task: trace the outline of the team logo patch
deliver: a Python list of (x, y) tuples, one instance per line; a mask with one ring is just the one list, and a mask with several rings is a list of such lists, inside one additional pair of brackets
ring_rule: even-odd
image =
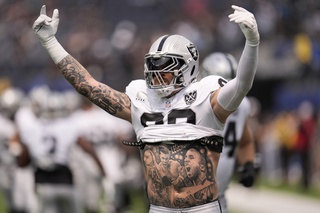
[(195, 46), (195, 45), (191, 43), (191, 44), (188, 45), (187, 48), (191, 55), (195, 61), (198, 59), (199, 55), (198, 51)]
[(195, 101), (197, 97), (197, 91), (195, 90), (189, 93), (185, 94), (184, 99), (186, 104), (189, 105), (191, 105), (194, 101), (195, 103)]

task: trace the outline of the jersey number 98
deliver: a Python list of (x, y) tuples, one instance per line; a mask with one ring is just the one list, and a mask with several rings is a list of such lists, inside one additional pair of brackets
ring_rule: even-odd
[[(196, 124), (196, 115), (194, 111), (190, 109), (174, 109), (168, 114), (167, 119), (167, 124), (173, 124), (185, 122), (184, 123)], [(143, 113), (140, 119), (141, 123), (144, 127), (146, 127), (150, 125), (161, 125), (165, 124), (165, 116), (161, 113)]]

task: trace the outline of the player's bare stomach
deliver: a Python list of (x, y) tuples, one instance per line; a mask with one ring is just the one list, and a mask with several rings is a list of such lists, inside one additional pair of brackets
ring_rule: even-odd
[(218, 198), (218, 191), (215, 178), (215, 174), (219, 158), (219, 153), (210, 151), (207, 147), (197, 143), (180, 143), (167, 143), (147, 144), (141, 152), (142, 161), (144, 166), (146, 184), (147, 186), (147, 194), (151, 204), (171, 208), (186, 208), (212, 202)]

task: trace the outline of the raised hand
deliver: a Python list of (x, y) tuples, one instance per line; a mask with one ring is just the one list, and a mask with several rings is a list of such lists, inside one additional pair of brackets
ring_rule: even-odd
[(58, 64), (62, 59), (68, 55), (68, 54), (60, 44), (57, 40), (55, 36), (59, 23), (59, 12), (56, 8), (53, 12), (53, 14), (52, 18), (48, 17), (46, 14), (46, 7), (47, 6), (43, 5), (40, 11), (40, 15), (39, 16), (36, 20), (33, 25), (33, 29), (35, 33), (39, 39), (42, 45), (48, 52), (51, 57), (56, 64)]
[(234, 13), (229, 15), (229, 20), (239, 24), (240, 28), (242, 31), (246, 39), (248, 44), (254, 46), (258, 45), (260, 41), (260, 37), (259, 35), (257, 23), (253, 14), (243, 8), (238, 6), (232, 5), (233, 10), (234, 8)]
[(47, 6), (43, 5), (40, 11), (40, 15), (39, 16), (36, 20), (33, 25), (33, 29), (42, 44), (44, 44), (50, 40), (51, 39), (55, 37), (59, 23), (59, 12), (56, 8), (53, 12), (53, 14), (52, 18), (48, 17), (46, 14), (46, 7)]

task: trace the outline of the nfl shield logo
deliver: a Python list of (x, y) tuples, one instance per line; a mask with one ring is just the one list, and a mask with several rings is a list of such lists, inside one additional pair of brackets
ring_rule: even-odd
[(186, 104), (189, 105), (190, 105), (196, 100), (197, 96), (197, 91), (195, 90), (187, 94), (185, 94), (184, 99)]
[(167, 107), (165, 108), (170, 108), (171, 106), (171, 102), (170, 101), (166, 101), (165, 106)]

